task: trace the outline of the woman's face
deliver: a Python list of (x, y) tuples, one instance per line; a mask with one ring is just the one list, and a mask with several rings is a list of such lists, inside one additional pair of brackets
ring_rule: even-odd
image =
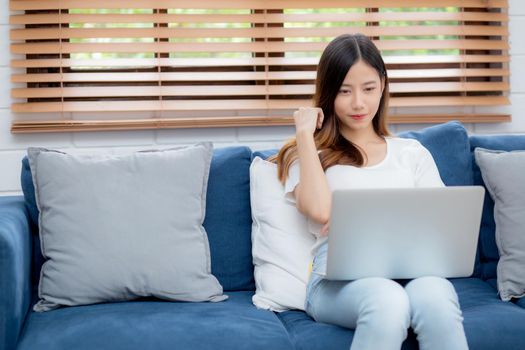
[(336, 116), (340, 121), (341, 128), (340, 132), (346, 137), (350, 137), (360, 132), (369, 132), (373, 127), (372, 121), (378, 110), (383, 89), (383, 81), (375, 69), (360, 59), (350, 68), (341, 86), (334, 102), (334, 107)]

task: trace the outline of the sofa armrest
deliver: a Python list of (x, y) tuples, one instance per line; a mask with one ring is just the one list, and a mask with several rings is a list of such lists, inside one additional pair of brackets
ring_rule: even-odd
[(15, 348), (20, 332), (31, 302), (31, 250), (32, 244), (29, 220), (22, 196), (15, 197), (0, 197), (0, 349), (10, 350)]

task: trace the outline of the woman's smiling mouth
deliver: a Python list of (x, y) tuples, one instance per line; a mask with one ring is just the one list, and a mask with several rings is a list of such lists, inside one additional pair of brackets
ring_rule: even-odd
[(361, 120), (365, 118), (366, 116), (366, 114), (356, 114), (354, 115), (350, 115), (351, 118), (355, 120)]

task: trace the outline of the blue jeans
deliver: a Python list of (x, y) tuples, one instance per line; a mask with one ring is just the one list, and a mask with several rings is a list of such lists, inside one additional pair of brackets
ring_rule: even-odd
[(412, 280), (403, 287), (400, 283), (386, 278), (365, 278), (352, 281), (330, 281), (323, 278), (326, 268), (326, 260), (327, 244), (319, 248), (314, 260), (313, 268), (307, 288), (305, 309), (308, 315), (318, 322), (328, 323), (355, 329), (351, 349), (392, 349), (398, 350), (406, 337), (408, 327), (412, 327), (417, 336), (420, 350), (446, 349), (451, 350), (469, 349), (467, 343), (462, 323), (463, 319), (455, 289), (447, 279), (436, 277), (423, 277)]

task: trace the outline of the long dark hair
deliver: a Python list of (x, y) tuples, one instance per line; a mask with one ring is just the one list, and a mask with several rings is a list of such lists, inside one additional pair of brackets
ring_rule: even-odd
[[(361, 60), (375, 69), (384, 84), (383, 90), (378, 110), (373, 120), (373, 127), (376, 134), (383, 137), (389, 135), (386, 119), (389, 92), (387, 71), (379, 50), (369, 38), (361, 34), (343, 34), (331, 41), (325, 49), (318, 63), (315, 93), (313, 100), (313, 106), (322, 108), (324, 115), (324, 121), (321, 129), (316, 130), (314, 134), (315, 143), (318, 150), (321, 163), (324, 170), (335, 164), (342, 164), (362, 166), (365, 161), (363, 153), (359, 148), (340, 133), (340, 122), (335, 114), (334, 103), (340, 88), (350, 68), (357, 62)], [(277, 155), (268, 159), (278, 163), (278, 174), (280, 181), (284, 183), (288, 175), (290, 165), (298, 158), (296, 138), (294, 138), (283, 146)]]

